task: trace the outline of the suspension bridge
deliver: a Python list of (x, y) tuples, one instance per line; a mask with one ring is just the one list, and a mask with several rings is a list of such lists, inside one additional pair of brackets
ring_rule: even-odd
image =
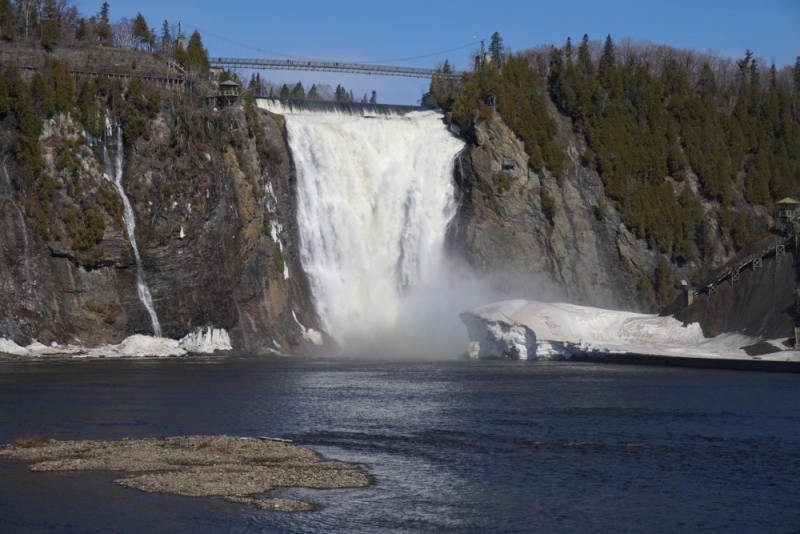
[(453, 72), (449, 73), (443, 73), (435, 69), (355, 63), (323, 61), (250, 59), (234, 58), (210, 58), (210, 64), (212, 68), (230, 69), (272, 70), (293, 70), (335, 72), (374, 75), (382, 75), (418, 78), (431, 78), (435, 77), (446, 80), (456, 80), (461, 78), (462, 73)]

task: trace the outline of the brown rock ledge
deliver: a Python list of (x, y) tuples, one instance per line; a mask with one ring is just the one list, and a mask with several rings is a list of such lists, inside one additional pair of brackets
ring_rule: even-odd
[(44, 438), (19, 439), (13, 444), (0, 447), (0, 456), (29, 462), (32, 471), (72, 471), (107, 470), (133, 473), (115, 480), (118, 485), (153, 493), (164, 493), (195, 497), (223, 497), (230, 502), (250, 504), (262, 509), (287, 512), (317, 510), (318, 505), (301, 501), (278, 499), (262, 499), (254, 497), (279, 487), (300, 487), (318, 489), (353, 488), (368, 486), (374, 482), (373, 477), (355, 464), (327, 460), (310, 449), (279, 440), (221, 436), (184, 436), (163, 438), (124, 439), (119, 441), (60, 441)]

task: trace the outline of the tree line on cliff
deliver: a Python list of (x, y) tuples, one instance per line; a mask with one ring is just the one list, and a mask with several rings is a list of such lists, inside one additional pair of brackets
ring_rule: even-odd
[(151, 28), (141, 13), (132, 18), (123, 17), (115, 21), (110, 19), (111, 9), (108, 2), (103, 3), (99, 12), (88, 16), (79, 12), (77, 4), (74, 0), (0, 0), (0, 35), (6, 39), (21, 38), (42, 40), (46, 46), (51, 47), (57, 41), (70, 45), (82, 43), (94, 45), (112, 46), (120, 48), (171, 53), (177, 37), (176, 28), (164, 20), (159, 30)]
[[(700, 265), (694, 275), (698, 281), (707, 275), (719, 244), (733, 251), (766, 236), (777, 199), (800, 195), (800, 56), (793, 67), (762, 66), (749, 50), (740, 60), (624, 39), (618, 45), (609, 36), (602, 45), (585, 36), (576, 47), (569, 38), (562, 47), (540, 46), (514, 54), (498, 53), (495, 38), (490, 49), (495, 60), (467, 74), (457, 83), (434, 78), (431, 88), (440, 104), (452, 113), (452, 118), (468, 131), (481, 118), (496, 112), (523, 140), (534, 170), (548, 169), (558, 176), (563, 166), (563, 152), (553, 140), (556, 125), (547, 113), (547, 98), (572, 120), (573, 129), (584, 136), (588, 147), (580, 160), (584, 166), (596, 169), (604, 182), (606, 198), (619, 210), (626, 225), (653, 248), (677, 263), (692, 261)], [(596, 210), (601, 217), (606, 204)]]

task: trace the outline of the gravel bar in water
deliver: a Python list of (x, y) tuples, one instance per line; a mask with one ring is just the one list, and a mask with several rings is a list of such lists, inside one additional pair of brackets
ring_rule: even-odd
[(118, 485), (153, 493), (164, 493), (195, 497), (222, 497), (231, 502), (250, 504), (262, 509), (288, 512), (315, 510), (320, 507), (311, 503), (281, 499), (263, 499), (252, 497), (280, 487), (299, 487), (317, 489), (353, 488), (368, 486), (374, 482), (373, 477), (355, 464), (327, 460), (312, 450), (279, 439), (219, 436), (183, 436), (162, 438), (126, 439), (118, 441), (60, 441), (42, 438), (20, 439), (13, 444), (0, 447), (0, 456), (31, 462), (30, 469), (34, 471), (73, 471), (106, 470), (134, 473), (115, 480)]

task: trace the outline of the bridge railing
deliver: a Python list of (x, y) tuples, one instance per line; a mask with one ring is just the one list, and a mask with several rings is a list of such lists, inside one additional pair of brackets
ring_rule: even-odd
[(294, 70), (340, 72), (351, 73), (384, 75), (423, 78), (436, 78), (456, 80), (461, 77), (461, 73), (442, 73), (434, 69), (394, 66), (375, 65), (355, 63), (293, 60), (275, 60), (231, 58), (210, 58), (211, 68), (222, 68), (268, 70)]

